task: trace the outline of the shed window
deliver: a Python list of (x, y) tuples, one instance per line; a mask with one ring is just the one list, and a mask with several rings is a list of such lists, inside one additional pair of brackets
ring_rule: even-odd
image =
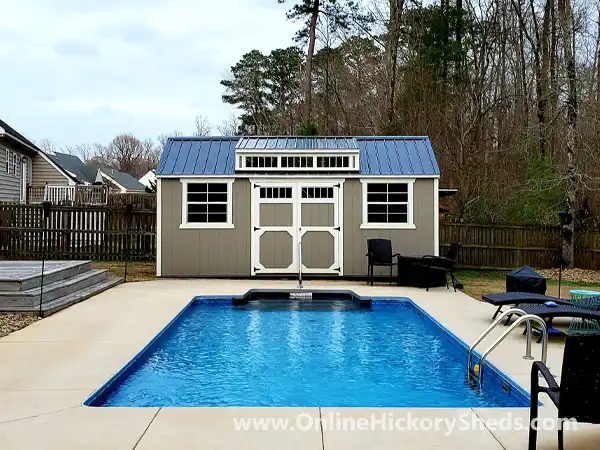
[(260, 187), (260, 199), (277, 199), (279, 198), (284, 199), (292, 199), (292, 188), (288, 187)]
[(191, 181), (183, 181), (183, 212), (182, 228), (222, 228), (233, 227), (232, 220), (232, 209), (231, 191), (232, 181), (199, 182)]
[(362, 228), (414, 228), (412, 213), (413, 207), (413, 180), (399, 182), (363, 181), (363, 221)]
[(275, 168), (278, 166), (277, 162), (277, 157), (269, 156), (246, 156), (245, 161), (245, 168)]
[(313, 168), (313, 156), (308, 157), (302, 156), (281, 156), (281, 168)]
[(348, 156), (317, 156), (317, 167), (324, 168), (348, 168), (350, 159)]
[(302, 190), (302, 199), (323, 199), (327, 198), (330, 199), (335, 198), (333, 194), (334, 190), (333, 187), (303, 187)]

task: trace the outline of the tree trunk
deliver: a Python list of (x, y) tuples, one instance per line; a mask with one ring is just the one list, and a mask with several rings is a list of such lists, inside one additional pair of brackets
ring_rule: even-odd
[(395, 119), (395, 99), (397, 68), (397, 58), (401, 27), (401, 21), (403, 10), (404, 0), (389, 0), (389, 6), (390, 16), (385, 51), (387, 81), (386, 92), (387, 107), (386, 114), (387, 125), (391, 125)]
[(596, 122), (600, 121), (600, 10), (599, 8), (598, 25), (598, 29), (596, 61), (596, 114), (597, 112)]
[(518, 46), (519, 62), (519, 68), (520, 88), (522, 89), (521, 96), (523, 103), (523, 118), (525, 125), (529, 125), (529, 95), (528, 91), (526, 70), (527, 66), (525, 59), (525, 42), (524, 29), (520, 25), (519, 30), (519, 42)]
[[(545, 81), (548, 76), (544, 74), (540, 52), (543, 52), (543, 40), (540, 36), (534, 1), (530, 0), (529, 5), (532, 21), (533, 35), (528, 30), (526, 21), (524, 17), (520, 1), (518, 4), (515, 0), (511, 0), (519, 21), (520, 28), (523, 32), (530, 44), (533, 55), (534, 64), (537, 118), (538, 116), (539, 142), (540, 154), (545, 156), (547, 139), (546, 135), (547, 131), (547, 84)], [(544, 25), (547, 21), (547, 15), (545, 11), (544, 18)], [(552, 0), (547, 0), (547, 3)]]
[(312, 66), (316, 40), (316, 30), (319, 12), (320, 0), (314, 0), (311, 19), (310, 21), (308, 50), (307, 55), (305, 80), (304, 91), (305, 102), (304, 107), (304, 120), (308, 122), (311, 120), (312, 112)]
[[(567, 187), (566, 192), (567, 210), (573, 217), (575, 216), (577, 188), (576, 181), (575, 156), (576, 146), (576, 130), (578, 114), (576, 75), (574, 48), (575, 36), (571, 0), (559, 0), (559, 14), (563, 37), (563, 48), (566, 67), (568, 90), (566, 105), (567, 111), (566, 149), (567, 155)], [(563, 229), (563, 240), (562, 244), (565, 267), (574, 267), (574, 219)]]
[[(549, 138), (550, 132), (549, 131), (550, 116), (548, 112), (549, 96), (549, 73), (550, 67), (551, 39), (550, 40), (552, 11), (554, 8), (554, 0), (546, 0), (544, 11), (541, 37), (538, 43), (538, 48), (541, 47), (541, 60), (540, 79), (537, 81), (540, 86), (541, 103), (540, 107), (542, 111), (543, 122), (540, 120), (540, 127), (544, 129), (540, 131), (540, 141), (541, 153), (544, 154), (552, 144)], [(542, 147), (542, 141), (545, 145)], [(540, 104), (540, 99), (537, 103)]]
[[(558, 97), (559, 93), (558, 80), (557, 59), (558, 45), (557, 29), (556, 8), (556, 4), (555, 3), (550, 11), (551, 15), (551, 39), (550, 46), (551, 50), (550, 55), (550, 88), (549, 95), (550, 99), (549, 101), (550, 105), (548, 109), (549, 115), (552, 121), (555, 118), (558, 110)], [(554, 147), (556, 140), (556, 134), (553, 128), (550, 137), (552, 143), (551, 156), (554, 156)]]

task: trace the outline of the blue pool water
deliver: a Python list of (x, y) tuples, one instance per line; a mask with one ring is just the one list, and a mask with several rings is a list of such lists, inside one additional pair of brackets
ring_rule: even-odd
[(491, 369), (486, 370), (484, 391), (479, 395), (465, 383), (466, 350), (457, 340), (410, 301), (373, 301), (372, 310), (298, 310), (290, 303), (275, 309), (262, 305), (233, 307), (230, 301), (196, 300), (131, 365), (91, 398), (87, 403), (94, 406), (316, 406), (363, 407), (511, 407), (527, 405), (526, 393)]

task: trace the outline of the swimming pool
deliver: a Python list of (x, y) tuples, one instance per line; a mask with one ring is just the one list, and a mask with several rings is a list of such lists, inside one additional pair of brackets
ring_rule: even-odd
[(408, 299), (373, 299), (370, 308), (353, 307), (349, 302), (314, 303), (299, 301), (252, 301), (245, 305), (234, 306), (231, 299), (198, 297), (158, 336), (126, 366), (85, 402), (88, 406), (136, 407), (194, 406), (357, 407), (523, 407), (528, 405), (528, 394), (495, 368), (486, 366), (484, 391), (478, 394), (468, 386), (465, 379), (467, 349), (464, 344)]

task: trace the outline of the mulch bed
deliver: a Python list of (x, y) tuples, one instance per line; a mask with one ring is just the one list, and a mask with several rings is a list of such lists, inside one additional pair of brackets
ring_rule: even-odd
[(37, 321), (39, 317), (32, 315), (21, 314), (15, 313), (9, 313), (7, 314), (0, 314), (0, 337), (5, 336), (13, 332), (23, 328)]
[[(562, 276), (563, 281), (571, 282), (600, 284), (600, 271), (572, 268), (574, 269), (563, 269)], [(540, 274), (548, 279), (553, 279), (558, 280), (559, 276), (559, 269), (542, 269), (538, 271)]]

